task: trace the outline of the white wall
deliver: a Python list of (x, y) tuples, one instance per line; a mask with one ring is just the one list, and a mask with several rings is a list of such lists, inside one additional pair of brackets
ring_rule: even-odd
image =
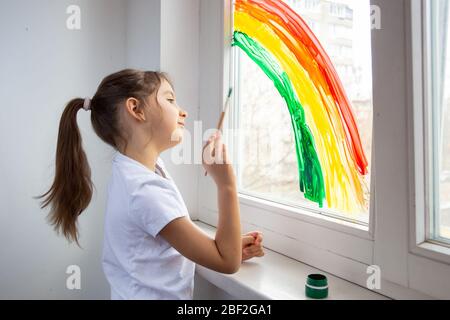
[[(188, 117), (186, 121), (186, 130), (192, 134), (186, 136), (186, 143), (188, 138), (194, 148), (194, 123), (199, 117), (199, 95), (204, 95), (199, 90), (199, 51), (200, 27), (199, 16), (200, 4), (199, 0), (164, 0), (161, 4), (161, 70), (168, 72), (173, 81), (178, 102), (180, 106), (188, 112)], [(167, 150), (162, 156), (168, 168), (183, 196), (192, 219), (196, 219), (198, 210), (197, 204), (198, 184), (198, 175), (201, 165), (186, 164), (174, 165), (171, 160), (171, 150)], [(201, 143), (196, 141), (196, 147), (201, 150)], [(190, 158), (193, 164), (194, 156), (193, 150)]]
[(159, 70), (161, 58), (161, 42), (160, 38), (161, 30), (161, 0), (125, 0), (126, 4), (126, 24), (127, 28), (126, 33), (126, 57), (127, 67), (148, 70)]
[[(0, 7), (0, 63), (2, 70), (0, 74), (0, 146), (2, 153), (0, 160), (0, 255), (0, 299), (16, 298), (21, 299), (109, 299), (109, 287), (101, 269), (101, 254), (103, 235), (103, 216), (106, 198), (106, 187), (110, 174), (110, 164), (113, 153), (95, 134), (90, 123), (89, 113), (80, 111), (78, 119), (84, 145), (92, 171), (95, 188), (93, 201), (80, 218), (81, 245), (84, 249), (68, 244), (64, 238), (57, 236), (45, 220), (48, 210), (40, 210), (38, 201), (32, 198), (48, 190), (53, 179), (56, 142), (60, 117), (67, 102), (74, 97), (92, 96), (103, 77), (126, 67), (168, 71), (174, 81), (179, 102), (189, 113), (188, 130), (198, 116), (198, 1), (124, 0), (69, 1), (63, 0), (18, 0), (12, 1), (0, 0)], [(189, 166), (176, 167), (170, 164), (170, 154), (164, 154), (166, 164), (180, 188), (192, 217), (196, 214), (197, 168)], [(73, 264), (80, 265), (82, 274), (82, 290), (66, 290), (66, 267)], [(66, 28), (66, 8), (73, 3), (81, 7), (82, 30), (71, 31)]]
[[(76, 1), (0, 1), (0, 39), (2, 46), (0, 53), (1, 72), (0, 77), (0, 146), (2, 153), (0, 160), (0, 175), (2, 179), (0, 186), (0, 298), (27, 298), (31, 299), (64, 298), (108, 298), (109, 290), (101, 269), (100, 257), (103, 233), (103, 216), (105, 197), (105, 188), (109, 174), (111, 150), (97, 138), (91, 127), (89, 113), (80, 112), (78, 119), (96, 188), (92, 203), (80, 219), (81, 240), (82, 250), (74, 245), (69, 246), (63, 237), (58, 238), (44, 219), (48, 210), (40, 210), (38, 201), (32, 197), (46, 192), (53, 178), (57, 134), (60, 116), (65, 105), (71, 98), (91, 96), (103, 76), (125, 66), (125, 2), (118, 0)], [(82, 290), (69, 291), (65, 288), (66, 268), (72, 264), (80, 265), (82, 274)], [(66, 8), (71, 4), (79, 4), (81, 8), (82, 26), (80, 31), (71, 31), (66, 28)]]
[[(214, 128), (216, 125), (222, 110), (224, 93), (222, 94), (225, 88), (223, 76), (224, 72), (224, 55), (223, 50), (224, 46), (223, 23), (223, 5), (221, 0), (201, 0), (200, 5), (200, 37), (203, 41), (200, 42), (200, 57), (201, 65), (199, 77), (199, 86), (200, 92), (199, 101), (200, 105), (199, 118), (202, 119), (204, 129), (209, 128)], [(198, 208), (199, 215), (210, 212), (211, 208), (217, 208), (217, 189), (211, 178), (200, 175), (199, 179)]]
[[(189, 113), (186, 123), (186, 129), (192, 134), (191, 141), (193, 142), (194, 121), (199, 118), (199, 37), (200, 23), (199, 18), (200, 4), (199, 0), (127, 0), (126, 5), (127, 27), (126, 46), (127, 66), (140, 69), (153, 70), (160, 70), (168, 73), (174, 84), (178, 104)], [(162, 153), (162, 158), (175, 181), (184, 199), (192, 219), (197, 219), (198, 173), (201, 165), (184, 164), (176, 165), (172, 163), (172, 149)]]

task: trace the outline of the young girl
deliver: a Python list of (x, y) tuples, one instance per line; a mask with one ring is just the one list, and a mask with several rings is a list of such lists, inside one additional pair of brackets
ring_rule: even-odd
[[(241, 236), (240, 218), (236, 188), (236, 180), (219, 132), (211, 136), (204, 148), (203, 166), (217, 186), (219, 214), (219, 220), (215, 239), (211, 239), (191, 221), (187, 209), (178, 189), (165, 167), (160, 155), (164, 151), (175, 146), (181, 141), (187, 113), (177, 105), (172, 85), (164, 73), (127, 69), (108, 76), (101, 83), (92, 99), (74, 99), (68, 103), (61, 118), (57, 146), (55, 179), (49, 191), (39, 198), (46, 197), (41, 208), (51, 205), (50, 221), (57, 232), (61, 231), (68, 240), (78, 242), (77, 218), (87, 207), (91, 199), (93, 187), (90, 170), (82, 143), (76, 119), (80, 108), (91, 112), (91, 121), (97, 135), (117, 151), (112, 162), (112, 176), (109, 182), (104, 226), (103, 269), (110, 286), (112, 299), (192, 299), (195, 262), (218, 272), (231, 274), (238, 270), (242, 261), (264, 254), (261, 244), (262, 236), (258, 231)], [(214, 161), (205, 161), (206, 156)]]

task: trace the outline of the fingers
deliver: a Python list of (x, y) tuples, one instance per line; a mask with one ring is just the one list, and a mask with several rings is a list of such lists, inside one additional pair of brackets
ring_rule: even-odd
[[(262, 246), (263, 236), (262, 232), (258, 231), (252, 231), (254, 232), (250, 232), (243, 235), (243, 244), (242, 261), (245, 261), (250, 259), (254, 257), (263, 257), (265, 254), (264, 250)], [(244, 243), (248, 243), (245, 246)]]
[(215, 159), (215, 145), (217, 133), (214, 133), (214, 134), (210, 136), (208, 140), (203, 149), (203, 159), (204, 163), (208, 165), (212, 165), (214, 163)]
[(260, 244), (263, 240), (263, 236), (262, 232), (258, 231), (254, 231), (244, 234), (244, 236), (253, 236), (255, 240), (255, 243), (259, 243)]
[(214, 149), (213, 141), (212, 140), (208, 140), (208, 141), (204, 148), (203, 153), (203, 162), (206, 164), (210, 165), (214, 163), (213, 149)]
[(216, 133), (215, 133), (211, 135), (206, 142), (203, 148), (203, 151), (209, 147), (210, 149), (214, 147), (214, 143), (212, 142), (214, 142), (216, 137)]
[(214, 151), (215, 149), (216, 163), (219, 164), (223, 164), (223, 152), (224, 144), (223, 144), (220, 132), (217, 135), (215, 142), (215, 146)]
[(202, 148), (204, 149), (213, 142), (214, 138), (215, 138), (215, 134), (212, 134), (208, 139), (204, 147)]
[(250, 235), (246, 235), (248, 236), (243, 236), (242, 241), (242, 246), (245, 247), (254, 243), (254, 237)]
[(258, 231), (252, 231), (245, 234), (246, 235), (251, 235), (255, 237), (259, 234), (262, 235), (262, 232)]
[(212, 134), (203, 148), (203, 159), (206, 164), (210, 165), (214, 163), (218, 164), (222, 164), (227, 163), (228, 159), (225, 146), (222, 141), (221, 133), (222, 132), (218, 131)]
[(256, 257), (261, 257), (265, 255), (263, 248), (259, 246), (252, 246), (244, 249), (244, 251), (245, 255), (253, 257), (258, 256)]
[(243, 262), (250, 259), (254, 257), (263, 257), (265, 254), (263, 248), (260, 246), (251, 246), (244, 249), (243, 248), (242, 257), (242, 262)]
[(263, 237), (262, 233), (259, 233), (256, 238), (255, 243), (256, 244), (261, 244), (263, 240)]
[(243, 249), (247, 252), (251, 253), (255, 253), (261, 250), (263, 250), (263, 247), (260, 245), (250, 245), (248, 246)]
[(227, 149), (225, 144), (223, 144), (223, 159), (225, 164), (230, 164), (230, 161), (228, 156)]

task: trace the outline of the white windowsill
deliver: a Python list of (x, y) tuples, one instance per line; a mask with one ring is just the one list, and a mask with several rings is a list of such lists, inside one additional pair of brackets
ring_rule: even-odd
[[(205, 279), (234, 297), (241, 299), (260, 299), (283, 300), (305, 300), (310, 299), (305, 296), (304, 289), (306, 278), (308, 274), (317, 273), (321, 273), (327, 276), (329, 285), (329, 297), (326, 299), (335, 300), (379, 300), (388, 299), (387, 297), (337, 277), (265, 248), (265, 256), (260, 258), (254, 258), (243, 263), (239, 271), (233, 275), (222, 274), (211, 270), (199, 265), (196, 266), (196, 272)], [(216, 228), (199, 221), (193, 222), (211, 237), (215, 237)]]

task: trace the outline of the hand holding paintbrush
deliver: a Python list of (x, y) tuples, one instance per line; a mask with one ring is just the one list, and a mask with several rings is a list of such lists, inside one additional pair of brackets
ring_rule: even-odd
[[(223, 124), (230, 100), (232, 93), (233, 89), (231, 88), (230, 88), (222, 111), (220, 116), (219, 121), (217, 125), (217, 130), (220, 132), (222, 130)], [(207, 176), (207, 172), (206, 170), (204, 175)]]

